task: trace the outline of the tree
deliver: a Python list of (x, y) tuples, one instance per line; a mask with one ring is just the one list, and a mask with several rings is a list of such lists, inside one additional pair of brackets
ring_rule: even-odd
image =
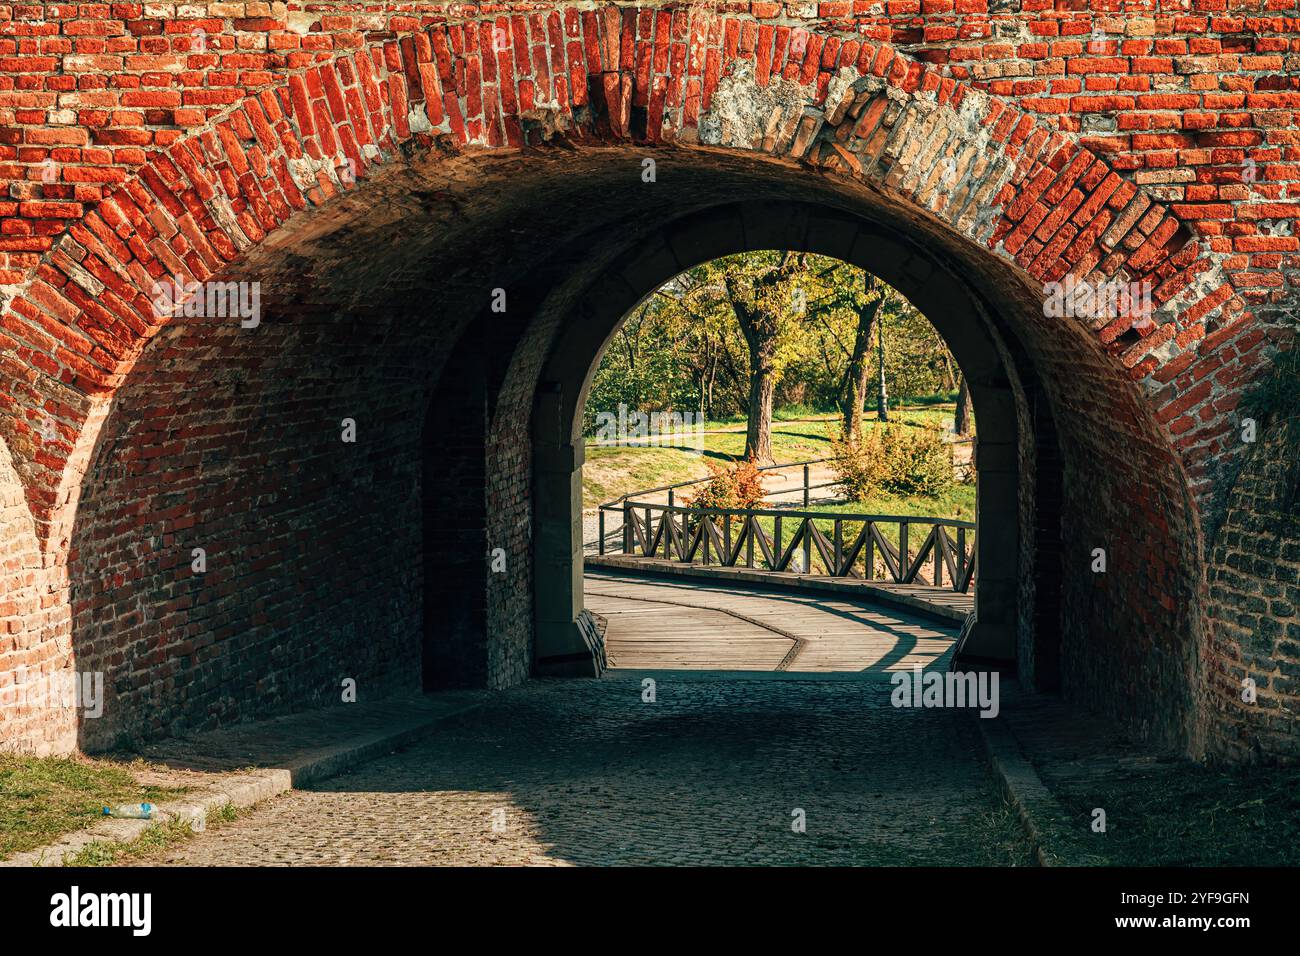
[(885, 362), (884, 329), (885, 324), (882, 320), (877, 327), (877, 336), (878, 344), (877, 348), (878, 374), (877, 411), (879, 421), (884, 422), (888, 421), (888, 398), (886, 382)]
[(964, 437), (969, 436), (971, 432), (971, 402), (968, 384), (964, 373), (959, 373), (959, 384), (954, 425), (954, 429), (957, 435)]
[(863, 272), (863, 292), (868, 298), (856, 306), (857, 322), (853, 346), (845, 372), (841, 398), (841, 409), (843, 416), (843, 438), (849, 445), (856, 446), (861, 437), (862, 421), (869, 375), (869, 355), (873, 333), (876, 328), (877, 315), (887, 296), (883, 283), (879, 283), (871, 274)]
[(895, 396), (926, 395), (958, 388), (956, 367), (943, 341), (925, 317), (885, 282), (845, 262), (811, 254), (782, 251), (761, 251), (730, 256), (689, 269), (668, 282), (632, 311), (610, 345), (593, 381), (587, 409), (612, 410), (621, 402), (648, 410), (699, 409), (712, 419), (742, 413), (747, 419), (746, 454), (770, 462), (774, 405), (795, 403), (841, 411), (846, 441), (862, 433), (867, 391), (885, 384)]
[(797, 272), (797, 256), (786, 252), (779, 263), (748, 276), (741, 270), (730, 271), (723, 277), (728, 298), (748, 347), (750, 368), (745, 457), (767, 463), (772, 461), (771, 430), (773, 400), (779, 372), (777, 357), (783, 317), (777, 290)]
[[(810, 293), (816, 294), (816, 277), (809, 261), (814, 258), (799, 253), (762, 251), (729, 256), (689, 270), (660, 292), (700, 328), (707, 329), (724, 315), (732, 321), (730, 327), (741, 334), (735, 350), (731, 336), (722, 333), (717, 343), (712, 373), (722, 372), (739, 391), (747, 422), (745, 455), (766, 463), (772, 461), (771, 426), (775, 391), (787, 366), (805, 346), (798, 331), (806, 315)], [(748, 360), (742, 363), (735, 352), (741, 352)]]

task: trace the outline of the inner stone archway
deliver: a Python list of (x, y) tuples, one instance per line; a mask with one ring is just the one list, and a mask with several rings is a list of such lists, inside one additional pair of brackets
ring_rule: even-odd
[[(976, 590), (977, 624), (962, 653), (967, 663), (1016, 668), (1022, 569), (1034, 567), (1034, 547), (1020, 545), (1018, 499), (1032, 494), (1032, 484), (1022, 485), (1019, 446), (1028, 445), (1033, 463), (1035, 439), (1056, 456), (1050, 424), (1022, 442), (1019, 436), (1031, 420), (1021, 379), (1028, 375), (1031, 392), (1037, 389), (1032, 366), (1018, 372), (986, 305), (958, 279), (893, 231), (835, 208), (788, 202), (719, 205), (672, 222), (608, 266), (577, 299), (563, 306), (571, 311), (543, 374), (535, 428), (538, 621), (538, 667), (560, 673), (592, 673), (592, 652), (583, 657), (590, 630), (575, 623), (582, 615), (580, 583), (568, 605), (554, 609), (540, 601), (540, 593), (574, 590), (570, 582), (581, 579), (580, 497), (582, 456), (581, 415), (596, 363), (621, 319), (665, 280), (696, 263), (751, 249), (791, 249), (833, 256), (880, 275), (934, 320), (968, 378), (981, 428), (977, 447), (979, 515), (982, 522), (978, 547), (980, 585)], [(1053, 658), (1060, 632), (1051, 627), (1026, 636), (1024, 663)], [(1042, 682), (1055, 687), (1056, 675), (1051, 672)], [(1045, 643), (1045, 649), (1034, 654), (1034, 639)]]

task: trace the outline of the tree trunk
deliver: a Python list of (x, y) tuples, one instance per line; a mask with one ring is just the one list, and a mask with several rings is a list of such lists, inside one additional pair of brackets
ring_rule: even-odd
[(878, 378), (877, 400), (878, 406), (877, 416), (879, 421), (888, 422), (888, 399), (886, 383), (884, 339), (884, 323), (883, 316), (877, 324), (877, 346)]
[(761, 464), (771, 463), (773, 459), (771, 440), (773, 403), (776, 381), (770, 354), (755, 357), (751, 364), (752, 368), (747, 413), (745, 457), (755, 459)]
[(716, 353), (711, 353), (708, 366), (703, 407), (706, 420), (713, 420), (713, 393), (718, 363)]
[(959, 385), (955, 417), (954, 430), (958, 436), (967, 437), (971, 432), (971, 403), (967, 381), (963, 373), (959, 373)]
[[(748, 346), (750, 371), (747, 404), (747, 421), (745, 455), (763, 464), (772, 463), (771, 428), (774, 396), (777, 379), (775, 365), (779, 320), (777, 316), (766, 314), (761, 308), (750, 308), (734, 290), (728, 276), (727, 287), (732, 307)], [(764, 279), (771, 285), (779, 280), (779, 272), (775, 270)]]
[(950, 391), (958, 387), (960, 375), (960, 372), (954, 372), (954, 365), (950, 354), (942, 337), (939, 337), (939, 348), (944, 366), (944, 389)]
[[(878, 298), (858, 309), (858, 321), (853, 348), (845, 374), (845, 385), (842, 393), (841, 408), (843, 415), (843, 437), (850, 446), (856, 446), (860, 439), (866, 392), (869, 376), (868, 356), (877, 313), (882, 301)], [(864, 272), (865, 291), (870, 294), (874, 285), (874, 277)]]

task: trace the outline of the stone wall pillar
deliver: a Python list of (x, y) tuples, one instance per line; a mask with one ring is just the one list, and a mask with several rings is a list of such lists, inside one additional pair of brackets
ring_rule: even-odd
[(571, 439), (569, 429), (560, 427), (561, 390), (557, 383), (542, 383), (535, 412), (533, 471), (534, 507), (534, 559), (535, 671), (542, 676), (599, 676), (605, 665), (604, 651), (596, 627), (583, 606), (582, 495), (581, 471), (584, 458), (583, 442)]

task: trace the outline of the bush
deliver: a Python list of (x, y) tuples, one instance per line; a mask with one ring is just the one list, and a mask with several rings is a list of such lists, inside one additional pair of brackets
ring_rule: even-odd
[(881, 430), (867, 429), (858, 443), (854, 446), (842, 438), (832, 439), (831, 444), (832, 458), (830, 464), (839, 486), (852, 500), (863, 501), (876, 496), (881, 492), (886, 473), (884, 447), (881, 438)]
[(893, 425), (886, 425), (866, 431), (855, 448), (842, 440), (832, 442), (832, 468), (842, 489), (855, 500), (865, 500), (886, 493), (909, 497), (914, 496), (938, 498), (951, 491), (955, 481), (951, 448), (943, 439), (942, 432), (938, 428)]
[(687, 507), (730, 509), (753, 508), (762, 503), (765, 497), (761, 474), (754, 459), (736, 461), (728, 465), (705, 462), (712, 476), (697, 492), (686, 499)]
[(954, 469), (951, 448), (943, 439), (940, 429), (930, 427), (908, 428), (884, 429), (885, 457), (887, 472), (884, 484), (885, 489), (899, 495), (937, 498), (950, 491), (954, 484)]

